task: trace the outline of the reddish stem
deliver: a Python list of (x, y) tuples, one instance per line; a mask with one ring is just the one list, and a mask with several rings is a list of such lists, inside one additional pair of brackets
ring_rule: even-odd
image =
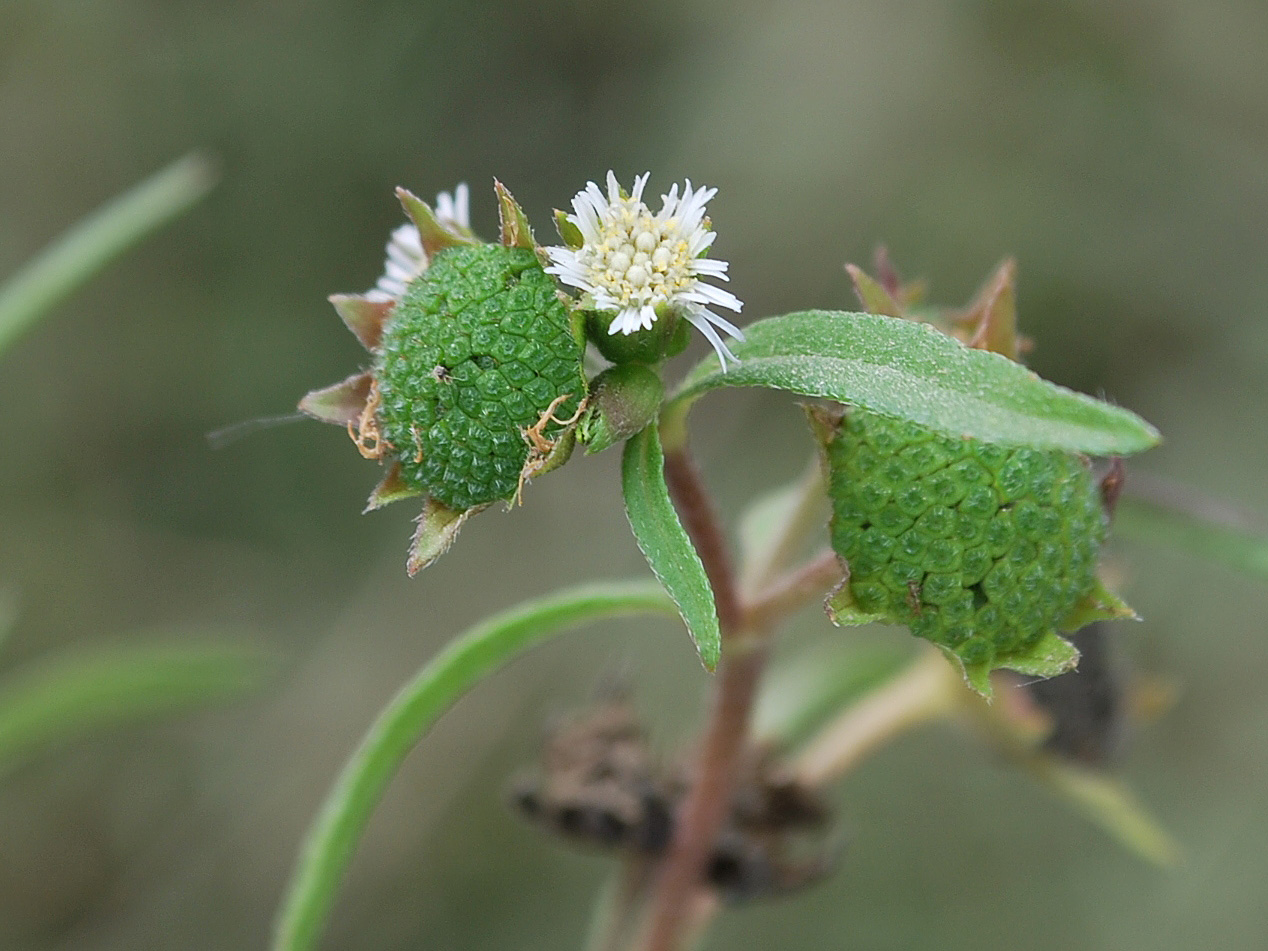
[(675, 449), (666, 454), (665, 479), (680, 518), (700, 557), (714, 593), (723, 645), (711, 711), (702, 741), (693, 784), (680, 809), (676, 829), (657, 882), (646, 951), (674, 951), (679, 945), (710, 853), (727, 815), (737, 762), (747, 740), (750, 715), (767, 652), (761, 643), (744, 644), (745, 614), (724, 532), (695, 465), (684, 449)]

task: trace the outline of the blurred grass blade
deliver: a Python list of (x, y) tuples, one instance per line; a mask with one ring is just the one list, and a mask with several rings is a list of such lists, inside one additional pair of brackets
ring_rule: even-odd
[[(1206, 511), (1179, 498), (1167, 499), (1152, 496), (1125, 494), (1117, 503), (1114, 530), (1125, 536), (1168, 545), (1226, 564), (1258, 578), (1268, 580), (1268, 534), (1254, 531), (1234, 516), (1230, 517), (1221, 511)], [(1129, 490), (1135, 481), (1133, 476), (1129, 481)]]
[(278, 917), (273, 948), (277, 951), (305, 951), (315, 946), (341, 880), (367, 822), (402, 761), (437, 719), (472, 686), (524, 651), (554, 635), (581, 624), (630, 614), (658, 614), (677, 617), (674, 605), (659, 586), (649, 581), (582, 585), (524, 603), (475, 626), (450, 643), (404, 686), (383, 710), (345, 766), (307, 835)]
[(0, 685), (0, 778), (42, 749), (119, 725), (239, 697), (259, 685), (266, 671), (265, 656), (255, 650), (215, 645), (196, 647), (152, 644), (70, 652), (33, 662), (7, 676)]
[(1159, 443), (1158, 431), (1133, 413), (1042, 380), (1030, 370), (998, 354), (969, 348), (926, 324), (872, 315), (829, 311), (807, 311), (761, 320), (745, 328), (745, 340), (732, 346), (741, 363), (724, 372), (712, 356), (691, 371), (670, 398), (663, 415), (665, 446), (677, 446), (684, 437), (684, 417), (692, 401), (712, 389), (724, 386), (762, 386), (857, 405), (887, 416), (909, 420), (945, 434), (1011, 445), (1023, 445), (1102, 455), (1129, 455)]
[(178, 217), (208, 193), (217, 179), (211, 162), (199, 153), (190, 153), (82, 219), (0, 286), (0, 355), (39, 318), (105, 267), (110, 261), (157, 229)]
[(1181, 849), (1167, 831), (1163, 829), (1125, 785), (1113, 776), (1070, 763), (1051, 755), (1038, 754), (1026, 758), (1026, 765), (1039, 781), (1052, 789), (1077, 808), (1086, 817), (1139, 857), (1159, 866), (1171, 867), (1181, 859)]
[(713, 591), (700, 558), (679, 519), (670, 497), (664, 474), (664, 461), (657, 426), (653, 423), (626, 442), (622, 462), (622, 484), (627, 516), (637, 543), (653, 573), (676, 603), (705, 667), (712, 672), (720, 659), (721, 637)]

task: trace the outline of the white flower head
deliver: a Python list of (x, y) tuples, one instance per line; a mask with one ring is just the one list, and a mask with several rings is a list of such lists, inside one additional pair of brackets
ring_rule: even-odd
[(708, 308), (713, 306), (740, 312), (743, 303), (732, 293), (703, 282), (703, 278), (727, 279), (728, 263), (704, 257), (716, 237), (705, 214), (705, 205), (716, 193), (716, 188), (693, 188), (687, 179), (680, 198), (677, 183), (662, 198), (662, 209), (654, 215), (641, 197), (650, 173), (635, 178), (632, 193), (624, 194), (612, 170), (607, 173), (607, 195), (592, 181), (571, 202), (575, 213), (566, 217), (579, 231), (584, 241), (579, 248), (553, 247), (544, 249), (552, 262), (545, 270), (591, 297), (596, 311), (614, 313), (608, 334), (626, 334), (651, 327), (660, 313), (671, 308), (698, 328), (712, 345), (725, 370), (728, 360), (738, 362), (715, 328), (742, 340), (740, 329)]
[[(378, 280), (375, 287), (363, 296), (374, 301), (399, 301), (405, 294), (409, 284), (427, 268), (429, 262), (417, 227), (411, 222), (398, 227), (392, 232), (386, 247), (387, 256), (384, 273)], [(469, 189), (466, 183), (459, 183), (452, 194), (443, 191), (436, 196), (435, 213), (441, 224), (461, 234), (470, 234), (469, 209)]]

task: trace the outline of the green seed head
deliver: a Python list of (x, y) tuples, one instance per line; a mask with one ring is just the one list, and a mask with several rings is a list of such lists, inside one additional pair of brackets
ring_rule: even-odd
[(957, 653), (967, 664), (991, 664), (996, 658), (1025, 650), (1058, 625), (1093, 587), (1097, 554), (1106, 530), (1100, 496), (1084, 459), (1066, 453), (1009, 447), (941, 436), (921, 426), (852, 408), (824, 441), (833, 514), (831, 530), (833, 548), (848, 562), (850, 594), (860, 610), (906, 623), (915, 634)]
[(382, 439), (398, 455), (402, 482), (452, 509), (464, 510), (514, 496), (533, 445), (526, 432), (548, 443), (564, 429), (557, 421), (572, 417), (587, 389), (581, 365), (582, 345), (573, 334), (568, 313), (534, 252), (526, 248), (485, 245), (439, 251), (392, 311), (384, 327), (373, 375), (378, 391), (377, 415)]

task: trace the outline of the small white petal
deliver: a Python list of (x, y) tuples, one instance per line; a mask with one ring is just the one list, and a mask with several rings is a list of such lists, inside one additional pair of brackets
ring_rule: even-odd
[(469, 189), (467, 183), (463, 182), (456, 186), (454, 195), (455, 211), (454, 221), (464, 228), (470, 228), (469, 207)]
[(737, 297), (726, 290), (698, 282), (690, 291), (684, 292), (680, 295), (684, 300), (724, 307), (737, 313), (741, 311), (743, 304)]
[(691, 269), (694, 274), (729, 281), (728, 271), (729, 263), (721, 260), (704, 258), (694, 258), (691, 264)]
[(728, 359), (738, 365), (739, 361), (726, 345), (711, 325), (706, 312), (692, 309), (684, 309), (683, 314), (706, 338), (712, 346), (720, 361), (723, 371), (726, 372)]

